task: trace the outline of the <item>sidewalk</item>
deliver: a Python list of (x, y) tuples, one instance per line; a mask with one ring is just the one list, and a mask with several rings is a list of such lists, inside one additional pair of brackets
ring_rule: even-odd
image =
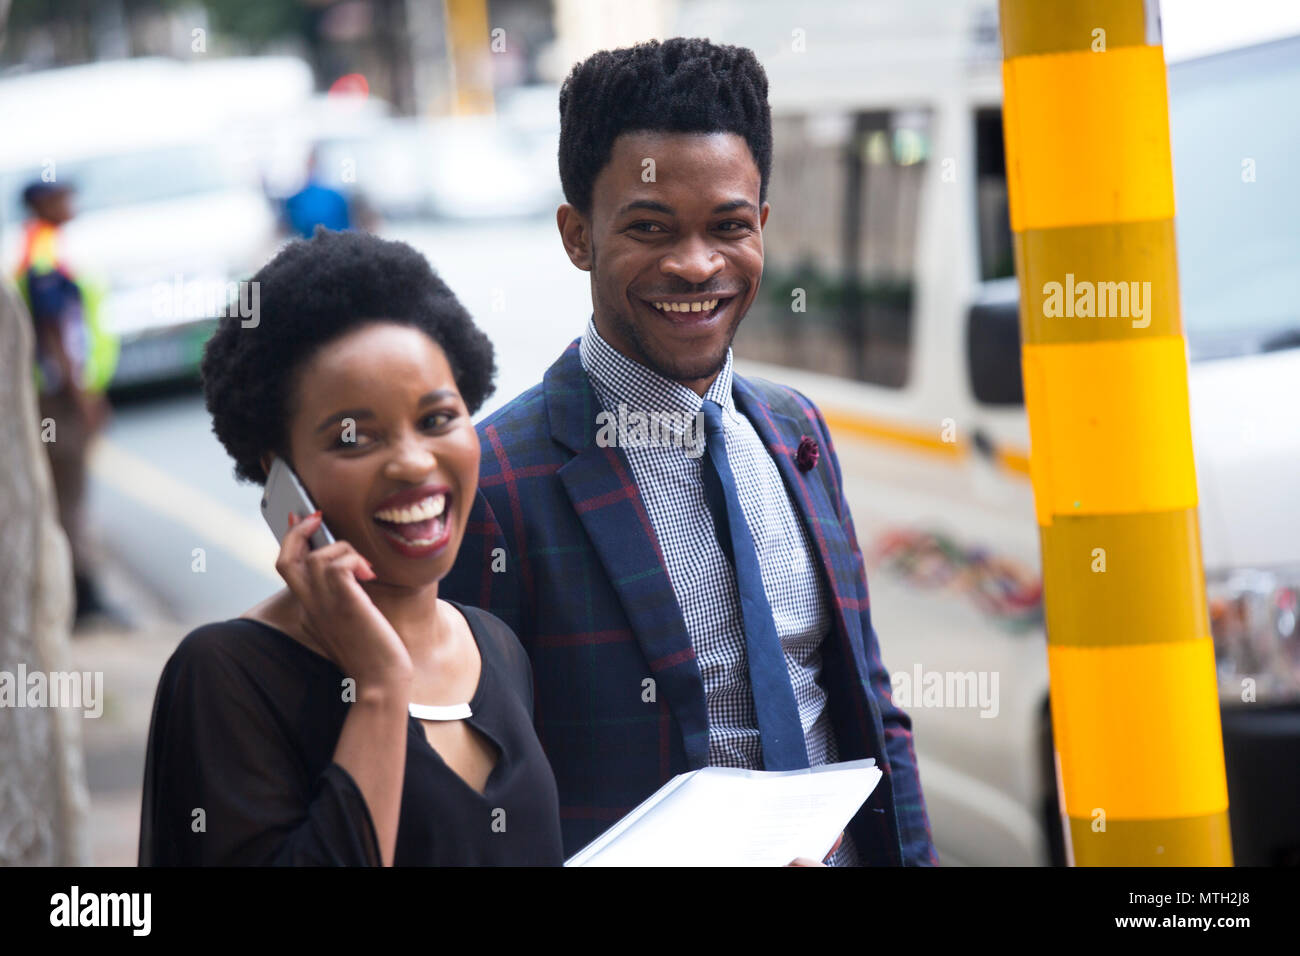
[(176, 620), (145, 587), (107, 553), (99, 564), (103, 590), (109, 600), (129, 611), (139, 629), (125, 632), (105, 624), (75, 632), (69, 644), (69, 666), (75, 670), (103, 672), (103, 714), (82, 720), (82, 740), (90, 802), (89, 826), (92, 864), (106, 866), (136, 866), (137, 860), (142, 783), (150, 717), (159, 674), (169, 656), (190, 627)]

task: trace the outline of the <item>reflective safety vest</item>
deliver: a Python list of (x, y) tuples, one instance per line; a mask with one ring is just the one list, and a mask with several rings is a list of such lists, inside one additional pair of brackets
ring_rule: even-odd
[[(27, 224), (19, 263), (15, 275), (16, 284), (30, 311), (32, 303), (28, 282), (29, 272), (43, 275), (58, 271), (71, 281), (80, 294), (86, 341), (81, 387), (91, 392), (102, 393), (110, 382), (116, 369), (120, 348), (120, 339), (103, 322), (103, 304), (106, 290), (102, 283), (74, 273), (60, 257), (58, 248), (59, 230), (57, 226), (40, 220), (32, 220)], [(33, 371), (38, 392), (44, 391), (44, 375), (38, 364)]]

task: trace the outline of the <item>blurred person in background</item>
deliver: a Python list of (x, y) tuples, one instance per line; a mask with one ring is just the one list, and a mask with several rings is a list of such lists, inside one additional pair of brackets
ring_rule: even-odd
[(292, 233), (303, 238), (311, 238), (318, 225), (333, 231), (343, 231), (353, 227), (353, 217), (347, 198), (340, 192), (322, 183), (318, 175), (319, 157), (317, 151), (313, 149), (307, 161), (307, 180), (302, 189), (284, 201), (284, 216), (286, 224)]
[(68, 184), (37, 181), (24, 188), (23, 199), (30, 216), (26, 224), (15, 281), (29, 308), (35, 328), (37, 385), (43, 439), (49, 455), (62, 525), (69, 540), (74, 569), (77, 625), (94, 615), (103, 615), (122, 625), (129, 623), (121, 610), (107, 603), (102, 596), (87, 549), (84, 510), (88, 446), (109, 420), (109, 406), (104, 393), (116, 365), (118, 340), (100, 324), (98, 292), (66, 261), (61, 228), (74, 217), (73, 190)]

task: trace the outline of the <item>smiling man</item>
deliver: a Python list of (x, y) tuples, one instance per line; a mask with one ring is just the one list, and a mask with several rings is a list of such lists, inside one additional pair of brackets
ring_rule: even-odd
[[(681, 38), (599, 53), (576, 66), (561, 89), (560, 173), (567, 201), (556, 213), (561, 239), (574, 266), (590, 273), (593, 310), (585, 331), (548, 370), (542, 382), (478, 425), (483, 451), (479, 489), (457, 564), (442, 584), (443, 594), (486, 608), (510, 624), (533, 660), (536, 729), (557, 777), (566, 856), (574, 853), (677, 773), (708, 765), (787, 770), (873, 756), (885, 775), (829, 860), (834, 865), (928, 865), (936, 862), (906, 714), (893, 705), (870, 614), (864, 570), (830, 437), (818, 409), (794, 390), (733, 374), (731, 343), (760, 286), (772, 146), (766, 75), (750, 50)], [(598, 423), (617, 412), (621, 420), (703, 422), (702, 429), (682, 428), (677, 441), (644, 441), (630, 428), (605, 441)]]

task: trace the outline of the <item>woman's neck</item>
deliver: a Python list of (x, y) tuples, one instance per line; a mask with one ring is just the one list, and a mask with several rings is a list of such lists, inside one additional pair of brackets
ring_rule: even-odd
[[(436, 583), (419, 590), (381, 585), (371, 582), (361, 582), (362, 587), (378, 609), (390, 623), (406, 645), (414, 660), (436, 659), (452, 649), (456, 641), (456, 626), (440, 611)], [(299, 627), (301, 608), (297, 598), (287, 587), (246, 612), (243, 616), (261, 620), (284, 631), (319, 654), (325, 653), (307, 633), (301, 633)]]
[(445, 617), (439, 610), (437, 582), (419, 589), (397, 587), (377, 582), (362, 582), (361, 586), (399, 635), (415, 659), (431, 655), (436, 656), (455, 640), (455, 636)]

